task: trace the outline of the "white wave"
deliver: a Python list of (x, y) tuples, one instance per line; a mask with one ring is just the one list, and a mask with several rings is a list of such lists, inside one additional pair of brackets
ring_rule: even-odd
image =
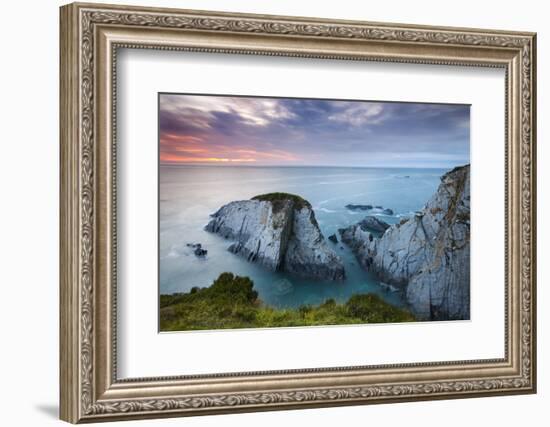
[(386, 214), (382, 212), (372, 212), (372, 211), (368, 213), (369, 216), (382, 217), (393, 217), (396, 215), (392, 215)]
[(171, 249), (166, 255), (162, 256), (161, 255), (161, 259), (169, 259), (178, 258), (180, 255), (177, 250)]
[(397, 218), (410, 217), (414, 216), (415, 212), (411, 211), (404, 213), (400, 213), (393, 215)]
[(333, 210), (325, 208), (319, 207), (314, 207), (315, 212), (316, 211), (319, 211), (327, 213), (333, 213), (338, 212), (337, 210)]

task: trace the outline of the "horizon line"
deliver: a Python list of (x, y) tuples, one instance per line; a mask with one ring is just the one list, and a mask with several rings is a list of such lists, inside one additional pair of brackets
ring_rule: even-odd
[(227, 164), (189, 163), (165, 163), (159, 162), (159, 166), (192, 167), (202, 167), (206, 166), (211, 167), (219, 167), (223, 168), (232, 167), (255, 168), (269, 167), (288, 168), (303, 168), (308, 167), (331, 168), (351, 168), (374, 169), (440, 169), (453, 168), (459, 166), (469, 165), (470, 161), (446, 166), (365, 166), (333, 165), (279, 165), (275, 164), (271, 165), (267, 164), (262, 165), (260, 164)]

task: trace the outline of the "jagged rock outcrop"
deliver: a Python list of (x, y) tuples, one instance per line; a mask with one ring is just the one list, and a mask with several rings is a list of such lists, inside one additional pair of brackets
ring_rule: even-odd
[(466, 165), (454, 169), (443, 176), (438, 189), (423, 209), (407, 220), (388, 228), (379, 239), (358, 223), (341, 231), (342, 241), (350, 246), (355, 253), (358, 260), (365, 269), (375, 272), (383, 282), (399, 286), (405, 291), (407, 300), (417, 317), (432, 320), (469, 319), (470, 307), (470, 166)]
[(307, 201), (298, 196), (282, 193), (273, 193), (255, 197), (251, 200), (235, 201), (221, 207), (212, 217), (211, 221), (206, 225), (205, 230), (235, 241), (228, 247), (230, 251), (273, 271), (285, 271), (299, 276), (332, 280), (342, 280), (345, 276), (343, 262), (329, 247), (320, 230), (311, 206)]
[(194, 253), (197, 257), (202, 257), (206, 256), (208, 252), (207, 250), (203, 248), (201, 243), (187, 243), (187, 245), (185, 246), (192, 248)]
[(368, 216), (358, 223), (358, 224), (363, 230), (368, 231), (373, 231), (379, 233), (383, 233), (391, 226), (384, 221), (383, 221), (373, 216)]

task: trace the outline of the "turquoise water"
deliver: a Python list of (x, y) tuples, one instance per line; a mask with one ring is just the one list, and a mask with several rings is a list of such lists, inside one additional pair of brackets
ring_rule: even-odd
[[(282, 273), (272, 273), (227, 251), (230, 242), (203, 229), (211, 214), (221, 206), (232, 201), (248, 199), (259, 194), (274, 192), (287, 192), (297, 194), (310, 201), (325, 238), (342, 228), (360, 221), (367, 213), (359, 211), (352, 212), (344, 207), (349, 203), (378, 205), (394, 210), (393, 216), (377, 215), (385, 221), (393, 224), (421, 209), (435, 191), (445, 170), (441, 169), (344, 168), (332, 167), (242, 167), (220, 166), (160, 166), (160, 294), (189, 291), (193, 286), (206, 287), (224, 271), (251, 277), (262, 301), (278, 308), (299, 306), (305, 304), (318, 304), (331, 297), (343, 303), (353, 294), (370, 292), (380, 294), (386, 301), (400, 306), (404, 305), (401, 293), (386, 291), (375, 277), (362, 269), (349, 249), (341, 243), (334, 245), (328, 242), (343, 259), (347, 276), (344, 282), (336, 282), (301, 279)], [(209, 252), (204, 259), (195, 256), (186, 243), (200, 243)]]

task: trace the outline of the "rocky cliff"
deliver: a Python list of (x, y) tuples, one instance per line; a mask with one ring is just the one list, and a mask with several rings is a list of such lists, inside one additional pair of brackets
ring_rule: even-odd
[(360, 223), (341, 230), (342, 241), (351, 247), (360, 263), (364, 268), (377, 274), (383, 282), (399, 286), (405, 291), (407, 301), (418, 318), (432, 320), (469, 319), (470, 307), (470, 166), (457, 167), (443, 176), (438, 189), (422, 210), (417, 212), (414, 217), (388, 228), (381, 237), (377, 238)]
[(229, 247), (229, 251), (245, 258), (251, 262), (255, 262), (273, 271), (285, 271), (299, 276), (332, 280), (342, 280), (345, 276), (342, 260), (330, 249), (321, 232), (310, 204), (301, 197), (284, 193), (272, 193), (255, 197), (251, 200), (235, 201), (221, 207), (212, 217), (211, 221), (206, 226), (204, 230), (215, 233), (234, 241)]

